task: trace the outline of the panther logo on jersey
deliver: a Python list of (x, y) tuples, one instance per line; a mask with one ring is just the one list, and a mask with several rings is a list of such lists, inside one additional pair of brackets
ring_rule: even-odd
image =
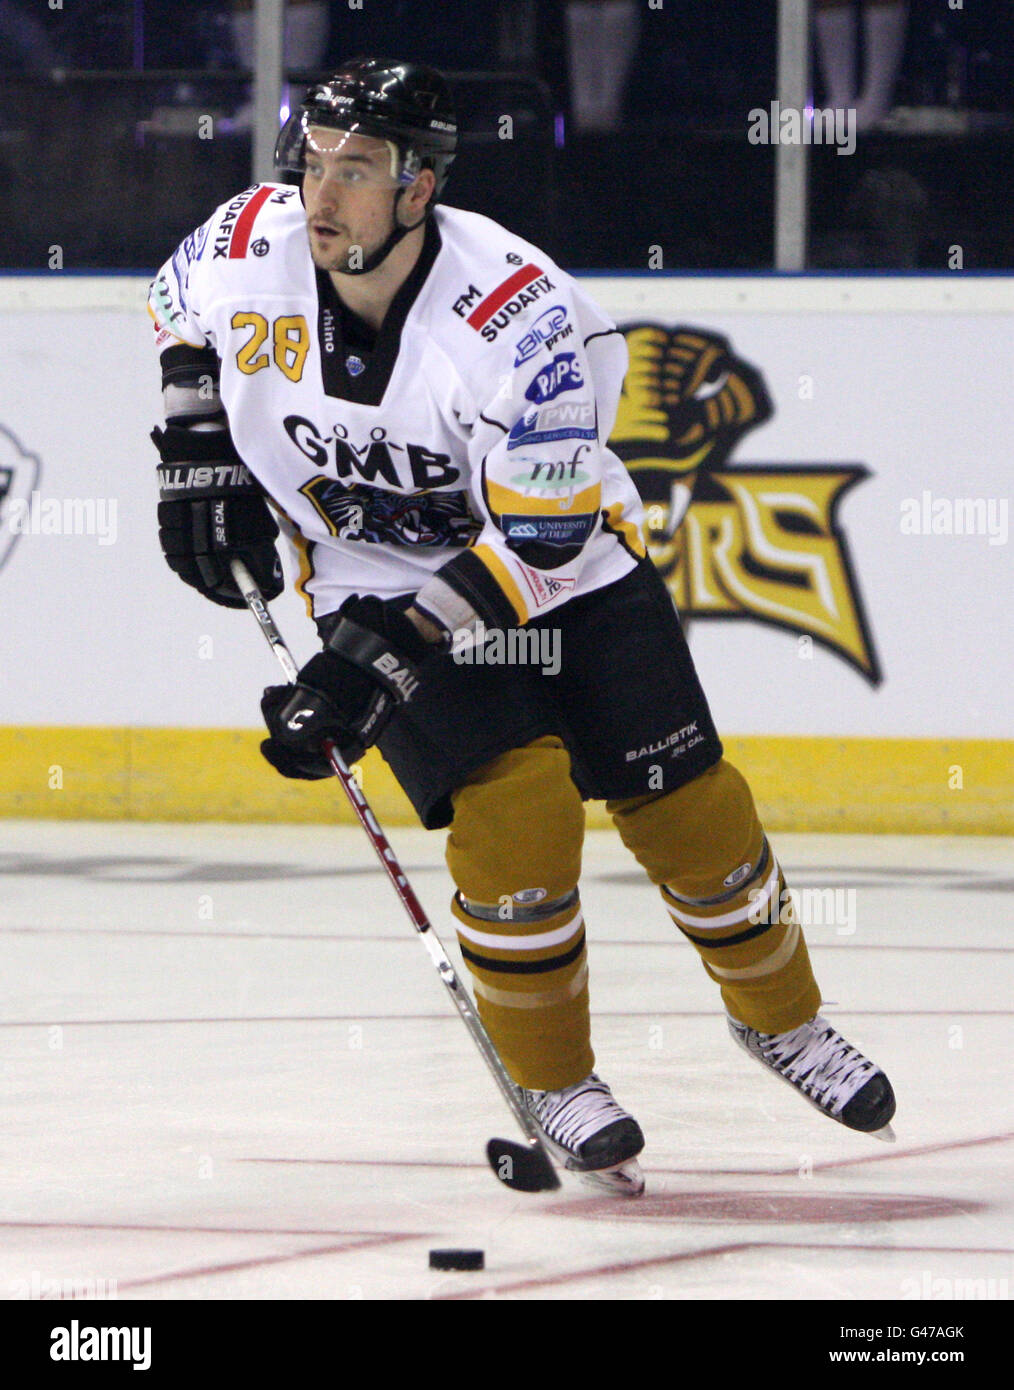
[(727, 339), (716, 333), (683, 326), (670, 329), (651, 322), (623, 325), (630, 358), (613, 430), (607, 442), (628, 467), (645, 505), (647, 546), (684, 619), (743, 616), (808, 636), (838, 654), (875, 685), (882, 679), (844, 537), (837, 523), (837, 506), (846, 492), (869, 473), (863, 466), (733, 465), (726, 460), (745, 433), (769, 420), (774, 408), (759, 370), (735, 354)]
[(347, 488), (342, 482), (317, 475), (299, 489), (320, 515), (331, 534), (341, 540), (419, 547), (466, 547), (479, 532), (481, 524), (470, 510), (466, 493), (449, 491), (406, 495), (358, 484)]

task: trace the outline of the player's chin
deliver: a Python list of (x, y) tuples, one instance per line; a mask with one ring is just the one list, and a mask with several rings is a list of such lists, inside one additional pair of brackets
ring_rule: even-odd
[(343, 239), (337, 236), (323, 236), (312, 232), (309, 238), (311, 258), (318, 269), (329, 271), (339, 270), (348, 262), (348, 249), (343, 243)]

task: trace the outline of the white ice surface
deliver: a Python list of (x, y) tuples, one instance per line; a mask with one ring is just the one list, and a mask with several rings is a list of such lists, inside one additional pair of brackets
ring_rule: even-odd
[[(489, 1136), (515, 1137), (511, 1119), (360, 832), (352, 828), (5, 823), (0, 828), (0, 1106), (0, 1298), (115, 1289), (121, 1299), (510, 1297), (543, 1299), (1008, 1298), (1011, 1285), (1011, 842), (981, 838), (777, 837), (776, 847), (794, 886), (854, 888), (854, 919), (807, 931), (829, 1018), (889, 1071), (899, 1097), (893, 1147), (829, 1122), (735, 1047), (727, 1034), (716, 990), (615, 835), (589, 834), (582, 889), (588, 926), (596, 1065), (645, 1128), (647, 1193), (638, 1201), (599, 1197), (568, 1176), (560, 1193), (531, 1197), (502, 1188), (483, 1159)], [(390, 837), (458, 968), (441, 835), (396, 829)], [(484, 1273), (436, 1273), (426, 1266), (433, 1246), (484, 1248)]]

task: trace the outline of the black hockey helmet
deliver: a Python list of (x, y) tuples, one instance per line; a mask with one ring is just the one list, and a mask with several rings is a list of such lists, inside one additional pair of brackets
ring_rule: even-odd
[(403, 159), (400, 174), (403, 182), (410, 182), (423, 167), (432, 167), (437, 181), (431, 203), (439, 198), (457, 147), (457, 121), (448, 85), (440, 72), (426, 65), (372, 58), (356, 58), (345, 63), (324, 81), (309, 89), (301, 105), (294, 110), (280, 132), (275, 150), (276, 170), (304, 173), (307, 130), (316, 125), (392, 141)]

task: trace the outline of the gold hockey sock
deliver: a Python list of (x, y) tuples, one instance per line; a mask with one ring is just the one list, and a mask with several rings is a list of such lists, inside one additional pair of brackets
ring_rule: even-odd
[(458, 889), (452, 903), (462, 955), (472, 976), (478, 1011), (509, 1073), (518, 1084), (533, 1090), (558, 1090), (584, 1078), (595, 1067), (591, 1046), (585, 937), (578, 890), (585, 813), (579, 794), (570, 777), (569, 755), (560, 739), (548, 736), (496, 758), (454, 794), (454, 818), (447, 844), (447, 863)]
[(762, 831), (747, 783), (725, 760), (669, 795), (607, 803), (624, 841), (660, 889), (673, 921), (699, 952), (709, 976), (719, 984), (726, 1008), (734, 1018), (766, 1034), (787, 1031), (812, 1018), (820, 1006), (820, 992), (813, 976), (806, 944), (785, 888), (785, 880)]
[(588, 1075), (595, 1065), (590, 1045), (588, 978), (584, 925), (576, 889), (564, 900), (541, 906), (558, 908), (549, 915), (524, 913), (526, 920), (500, 920), (497, 908), (465, 901), (457, 894), (451, 907), (458, 920), (458, 944), (471, 974), (479, 1014), (511, 1076), (521, 1085), (536, 1090), (559, 1090)]

